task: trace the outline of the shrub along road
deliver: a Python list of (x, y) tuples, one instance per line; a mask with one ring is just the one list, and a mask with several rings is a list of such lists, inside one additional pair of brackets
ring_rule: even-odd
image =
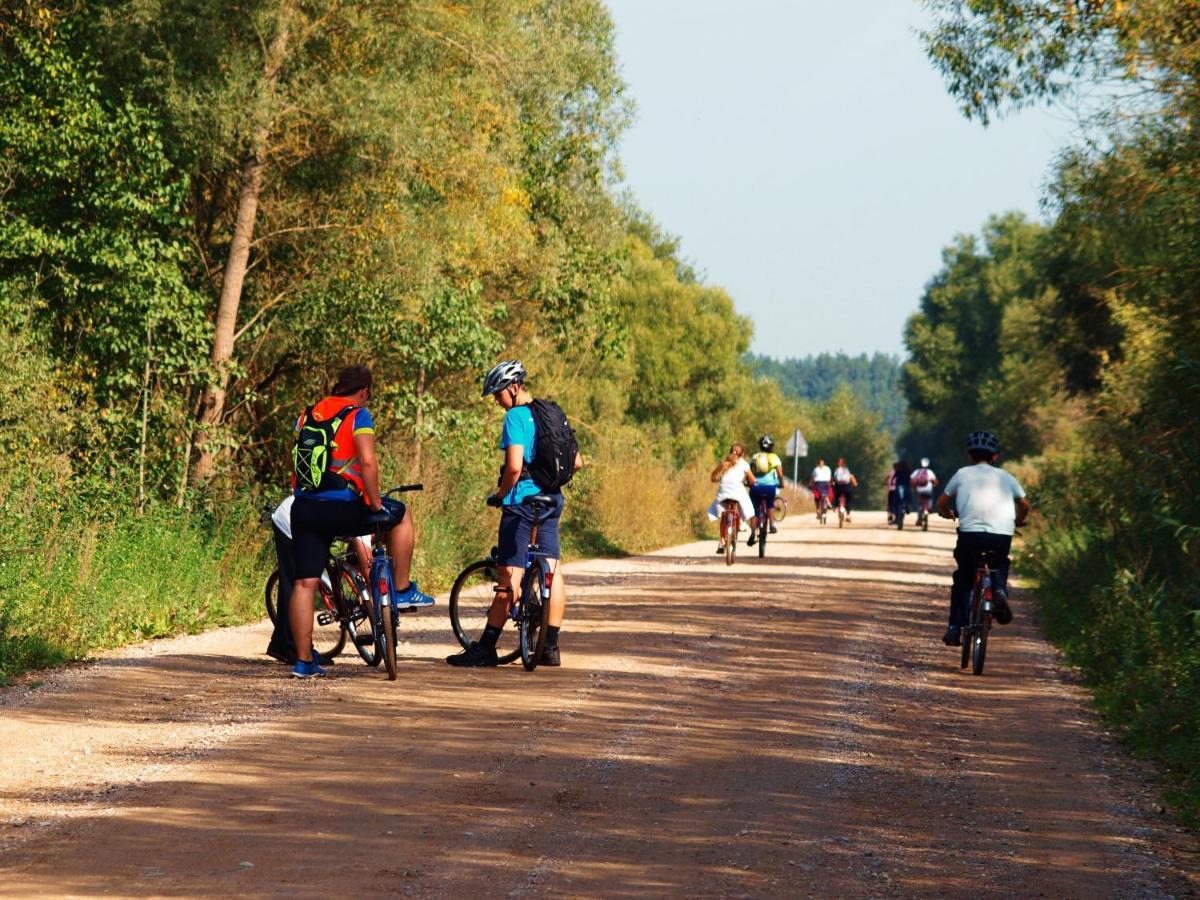
[(439, 661), (452, 647), (443, 607), (408, 619), (401, 681), (391, 683), (345, 654), (324, 681), (300, 683), (260, 654), (268, 631), (260, 624), (121, 650), (88, 665), (46, 674), (0, 693), (0, 896), (77, 895), (445, 895), (699, 895), (1167, 897), (1196, 892), (1197, 843), (1162, 814), (1142, 772), (1119, 753), (1092, 717), (1084, 695), (1037, 634), (1026, 598), (1015, 598), (1016, 623), (995, 633), (985, 676), (973, 678), (940, 643), (953, 533), (940, 521), (929, 534), (884, 528), (882, 514), (865, 513), (844, 531), (795, 514), (782, 525), (765, 561), (748, 556), (729, 569), (706, 541), (625, 560), (584, 562), (569, 567), (572, 601), (560, 670), (453, 670)]

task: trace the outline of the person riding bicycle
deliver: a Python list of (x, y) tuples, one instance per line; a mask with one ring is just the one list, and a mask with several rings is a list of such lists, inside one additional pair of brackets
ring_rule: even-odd
[(965, 443), (970, 464), (954, 473), (937, 503), (938, 513), (945, 518), (959, 518), (958, 535), (954, 555), (957, 567), (953, 575), (948, 628), (942, 640), (949, 646), (961, 646), (961, 628), (968, 624), (970, 594), (982, 553), (990, 552), (996, 564), (997, 579), (993, 592), (994, 618), (999, 625), (1011, 622), (1012, 613), (1007, 600), (1008, 557), (1014, 530), (1025, 522), (1030, 512), (1030, 505), (1017, 479), (996, 465), (999, 453), (999, 442), (995, 433), (976, 431), (970, 434)]
[(329, 555), (331, 544), (337, 537), (367, 533), (382, 524), (387, 534), (388, 553), (393, 560), (396, 595), (391, 601), (394, 608), (432, 606), (435, 598), (422, 592), (409, 577), (415, 538), (412, 515), (401, 502), (381, 497), (373, 417), (364, 405), (371, 397), (373, 378), (366, 366), (352, 366), (342, 370), (329, 395), (303, 411), (296, 422), (297, 442), (293, 452), (295, 500), (290, 512), (295, 580), (288, 609), (297, 658), (292, 674), (300, 679), (326, 674), (312, 647), (314, 596)]
[(823, 458), (819, 458), (810, 476), (810, 487), (813, 491), (814, 501), (817, 519), (820, 520), (822, 500), (828, 505), (832, 503), (832, 473)]
[[(709, 519), (715, 522), (720, 520), (723, 502), (737, 501), (742, 519), (748, 523), (752, 529), (756, 528), (758, 523), (754, 508), (747, 485), (752, 489), (756, 482), (751, 467), (744, 459), (744, 446), (739, 443), (733, 443), (726, 457), (710, 472), (710, 480), (718, 485), (718, 490), (715, 498), (708, 510)], [(725, 553), (725, 539), (736, 541), (737, 534), (722, 535), (717, 550), (718, 555)]]
[(917, 502), (919, 511), (924, 514), (928, 514), (932, 506), (934, 491), (939, 482), (936, 475), (930, 467), (930, 460), (923, 457), (920, 461), (920, 466), (910, 475), (910, 484), (914, 492)]
[(892, 520), (902, 530), (905, 516), (909, 506), (909, 495), (911, 488), (911, 468), (905, 460), (901, 460), (894, 464), (894, 486)]
[[(566, 602), (565, 578), (559, 563), (561, 555), (559, 529), (564, 502), (561, 490), (544, 490), (526, 469), (535, 459), (537, 426), (531, 407), (534, 399), (525, 386), (527, 372), (520, 360), (505, 360), (493, 367), (483, 379), (481, 397), (491, 397), (505, 412), (499, 446), (505, 457), (496, 493), (488, 497), (488, 504), (501, 507), (498, 544), (497, 588), (482, 635), (465, 650), (445, 658), (448, 664), (463, 667), (496, 666), (498, 659), (496, 643), (507, 620), (516, 585), (525, 569), (533, 526), (537, 522), (539, 548), (546, 553), (553, 572), (546, 622), (546, 639), (540, 665), (561, 666), (559, 643)], [(554, 499), (554, 507), (547, 512), (537, 512), (522, 503), (526, 498), (544, 493)], [(575, 472), (583, 466), (582, 457), (576, 452), (573, 463)]]
[[(783, 471), (781, 458), (773, 452), (774, 442), (770, 436), (764, 435), (759, 438), (760, 451), (751, 458), (750, 465), (756, 479), (748, 491), (755, 511), (763, 501), (767, 510), (769, 534), (774, 534), (778, 531), (774, 522), (774, 503), (779, 489), (783, 482)], [(753, 527), (747, 544), (753, 546), (756, 541), (757, 529)]]
[(854, 490), (857, 486), (857, 479), (848, 467), (844, 458), (838, 458), (836, 467), (833, 472), (834, 498), (835, 504), (844, 508), (847, 522), (851, 521), (851, 514)]

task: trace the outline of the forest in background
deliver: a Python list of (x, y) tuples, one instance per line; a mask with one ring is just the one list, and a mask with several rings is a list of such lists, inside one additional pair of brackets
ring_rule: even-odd
[(840, 387), (845, 386), (864, 408), (880, 417), (884, 429), (894, 437), (898, 435), (904, 424), (906, 412), (905, 398), (901, 386), (901, 360), (897, 357), (882, 353), (850, 355), (843, 352), (833, 353), (824, 352), (806, 357), (778, 359), (763, 355), (749, 355), (749, 362), (755, 374), (775, 380), (787, 395), (801, 400), (820, 403), (828, 401)]
[(419, 535), (415, 572), (425, 588), (444, 588), (460, 566), (492, 545), (495, 519), (481, 504), (496, 479), (498, 412), (477, 394), (481, 375), (499, 357), (522, 357), (535, 395), (554, 396), (573, 418), (588, 464), (569, 489), (567, 553), (629, 553), (707, 532), (708, 471), (730, 442), (803, 428), (813, 444), (855, 458), (862, 478), (877, 482), (890, 450), (877, 418), (840, 394), (818, 404), (795, 401), (745, 363), (752, 328), (723, 290), (699, 280), (677, 247), (622, 191), (615, 143), (632, 115), (613, 51), (612, 23), (600, 0), (503, 0), (481, 3), (303, 0), (20, 0), (0, 7), (0, 355), (0, 438), (15, 464), (0, 468), (0, 678), (112, 645), (260, 617), (262, 585), (274, 562), (259, 511), (287, 491), (292, 422), (347, 363), (368, 363), (378, 379), (373, 398), (385, 482), (421, 480), (427, 490), (413, 502)]
[(959, 235), (943, 252), (943, 266), (930, 282), (904, 334), (910, 356), (902, 375), (910, 416), (899, 446), (953, 462), (961, 458), (964, 432), (978, 427), (996, 430), (1012, 468), (1031, 489), (1034, 517), (1020, 571), (1036, 578), (1044, 626), (1086, 676), (1102, 709), (1136, 749), (1163, 765), (1185, 817), (1200, 818), (1200, 498), (1194, 487), (1200, 474), (1200, 102), (1200, 3), (1141, 0), (1126, 3), (1023, 0), (931, 0), (936, 25), (924, 36), (929, 54), (967, 115), (982, 121), (1027, 103), (1086, 95), (1092, 111), (1083, 123), (1089, 139), (1063, 151), (1048, 182), (1046, 226), (1013, 214), (996, 215), (975, 235)]

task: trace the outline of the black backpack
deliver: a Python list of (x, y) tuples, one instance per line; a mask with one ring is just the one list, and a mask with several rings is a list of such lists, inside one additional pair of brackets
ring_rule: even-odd
[(346, 487), (349, 483), (345, 478), (329, 469), (333, 454), (333, 444), (337, 430), (347, 416), (361, 407), (354, 405), (348, 405), (330, 419), (323, 421), (314, 421), (312, 405), (305, 410), (302, 423), (293, 448), (293, 465), (297, 486), (305, 492), (336, 490)]
[(526, 465), (525, 471), (544, 492), (556, 492), (569, 483), (575, 473), (575, 460), (579, 449), (575, 434), (561, 408), (551, 400), (535, 399), (529, 404), (535, 425), (535, 444), (533, 461)]

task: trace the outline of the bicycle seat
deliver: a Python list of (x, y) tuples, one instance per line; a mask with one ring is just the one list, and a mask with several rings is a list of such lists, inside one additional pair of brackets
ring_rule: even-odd
[(522, 502), (522, 505), (527, 505), (533, 507), (553, 507), (556, 503), (555, 497), (543, 494), (537, 494), (526, 497)]
[(394, 526), (399, 521), (393, 511), (386, 509), (375, 511), (371, 511), (364, 520), (367, 525), (376, 529)]

